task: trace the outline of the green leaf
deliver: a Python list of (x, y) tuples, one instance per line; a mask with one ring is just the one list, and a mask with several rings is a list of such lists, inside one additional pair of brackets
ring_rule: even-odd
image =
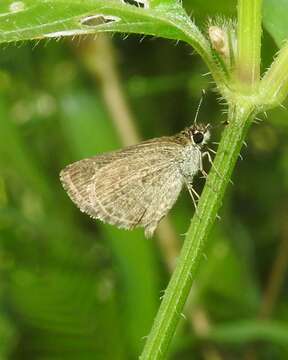
[(26, 0), (18, 3), (24, 5), (13, 8), (10, 1), (4, 0), (0, 6), (0, 16), (1, 20), (0, 31), (0, 42), (7, 42), (23, 40), (54, 38), (58, 38), (64, 36), (73, 36), (106, 31), (132, 33), (137, 33), (158, 36), (173, 39), (186, 39), (182, 31), (178, 29), (177, 22), (180, 24), (191, 22), (182, 8), (176, 1), (172, 0), (161, 1), (155, 0), (151, 2), (151, 8), (143, 8), (128, 4), (120, 0), (86, 0), (82, 1), (76, 0), (65, 1), (57, 0), (46, 1), (34, 0)]
[(288, 40), (288, 30), (287, 26), (288, 16), (288, 0), (264, 0), (263, 5), (263, 18), (264, 24), (266, 28), (280, 48), (282, 44), (283, 46), (283, 41)]
[[(11, 3), (6, 0), (0, 6), (0, 43), (6, 43), (16, 41), (31, 40), (56, 39), (66, 36), (74, 36), (92, 34), (100, 32), (115, 32), (143, 34), (188, 42), (195, 49), (204, 60), (216, 82), (220, 92), (224, 94), (228, 88), (223, 84), (226, 80), (222, 70), (214, 62), (209, 42), (190, 18), (177, 0), (153, 0), (149, 2), (150, 7), (140, 7), (128, 4), (121, 0), (72, 0), (68, 1), (56, 0), (48, 0), (44, 2), (39, 0), (29, 0)], [(11, 10), (14, 3), (23, 4), (18, 6), (18, 11)], [(139, 0), (139, 4), (145, 4), (144, 0)]]

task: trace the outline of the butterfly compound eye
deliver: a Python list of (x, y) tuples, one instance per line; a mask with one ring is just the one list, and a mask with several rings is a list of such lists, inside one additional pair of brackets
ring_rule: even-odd
[(203, 142), (204, 138), (204, 134), (201, 132), (197, 132), (193, 134), (193, 140), (195, 144), (199, 144)]

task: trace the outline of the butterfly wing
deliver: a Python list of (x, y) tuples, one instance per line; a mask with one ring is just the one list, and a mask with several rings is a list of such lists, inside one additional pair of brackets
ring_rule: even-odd
[(125, 229), (132, 229), (138, 226), (144, 227), (146, 236), (151, 236), (155, 230), (159, 222), (167, 213), (175, 202), (182, 188), (183, 180), (178, 168), (176, 159), (181, 152), (181, 146), (171, 140), (173, 138), (161, 138), (155, 140), (144, 142), (126, 149), (97, 156), (79, 161), (65, 168), (60, 175), (64, 187), (70, 197), (82, 211), (93, 217)]

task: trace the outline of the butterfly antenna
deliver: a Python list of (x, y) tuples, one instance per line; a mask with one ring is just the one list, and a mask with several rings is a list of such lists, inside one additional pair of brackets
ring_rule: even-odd
[(202, 94), (197, 108), (194, 120), (194, 125), (197, 124), (197, 121), (199, 113), (203, 100), (203, 98), (205, 94), (205, 90), (203, 88), (202, 93)]

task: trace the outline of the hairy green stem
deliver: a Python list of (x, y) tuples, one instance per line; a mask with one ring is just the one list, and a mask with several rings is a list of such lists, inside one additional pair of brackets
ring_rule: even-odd
[(267, 108), (277, 106), (281, 104), (287, 96), (288, 90), (288, 41), (279, 52), (278, 55), (267, 72), (266, 73), (261, 82), (259, 103), (263, 106)]
[(243, 90), (254, 91), (257, 87), (260, 77), (261, 47), (261, 21), (262, 17), (261, 14), (262, 0), (238, 0), (238, 11), (237, 34), (238, 41), (237, 44), (237, 50), (236, 65), (238, 81), (242, 84)]
[(240, 101), (236, 104), (230, 106), (228, 116), (229, 124), (224, 131), (213, 166), (207, 179), (206, 184), (197, 208), (197, 214), (193, 218), (183, 247), (174, 272), (165, 293), (164, 297), (143, 351), (140, 360), (151, 360), (164, 359), (167, 354), (169, 345), (171, 341), (180, 317), (198, 267), (206, 240), (219, 210), (225, 190), (229, 182), (230, 177), (238, 156), (247, 131), (250, 124), (254, 108), (250, 103)]

